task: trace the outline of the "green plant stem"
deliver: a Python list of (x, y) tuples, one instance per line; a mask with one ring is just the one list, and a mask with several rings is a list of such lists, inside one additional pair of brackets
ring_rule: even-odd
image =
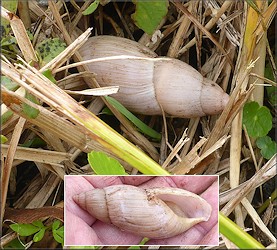
[(102, 122), (101, 120), (91, 118), (82, 120), (80, 117), (76, 117), (82, 124), (94, 134), (96, 135), (95, 139), (103, 146), (111, 151), (130, 164), (144, 174), (153, 175), (168, 175), (170, 174), (157, 163), (143, 152), (119, 134)]
[(126, 117), (134, 124), (145, 134), (151, 137), (160, 141), (161, 139), (161, 134), (151, 128), (144, 123), (135, 116), (119, 102), (115, 99), (109, 96), (106, 96), (105, 99), (122, 114)]
[(219, 213), (219, 232), (231, 241), (238, 247), (241, 249), (265, 249), (265, 247), (250, 235), (244, 231), (236, 224), (231, 220), (220, 212)]
[(272, 193), (270, 196), (270, 198), (269, 198), (262, 204), (258, 210), (257, 209), (258, 214), (261, 214), (269, 205), (271, 203), (276, 199), (277, 195), (277, 187)]

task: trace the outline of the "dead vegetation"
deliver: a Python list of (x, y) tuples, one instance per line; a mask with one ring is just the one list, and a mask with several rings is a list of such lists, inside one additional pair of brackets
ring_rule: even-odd
[[(2, 13), (10, 22), (14, 35), (17, 40), (21, 58), (16, 61), (2, 57), (2, 73), (22, 86), (15, 92), (2, 88), (2, 113), (9, 108), (15, 113), (2, 125), (2, 134), (8, 138), (8, 143), (1, 146), (2, 174), (1, 194), (2, 202), (1, 212), (4, 222), (1, 246), (7, 244), (18, 236), (7, 227), (9, 220), (28, 224), (32, 217), (27, 213), (23, 217), (24, 209), (32, 209), (39, 219), (56, 218), (62, 219), (59, 208), (63, 207), (63, 179), (65, 174), (94, 174), (86, 161), (86, 154), (92, 150), (102, 151), (119, 160), (129, 174), (139, 174), (138, 170), (122, 159), (112, 144), (115, 139), (103, 133), (92, 133), (92, 126), (99, 126), (99, 132), (104, 121), (128, 140), (127, 144), (133, 143), (171, 174), (215, 174), (220, 176), (220, 210), (253, 236), (265, 246), (272, 246), (276, 241), (276, 229), (274, 225), (276, 210), (276, 200), (270, 201), (262, 211), (258, 210), (276, 189), (272, 180), (276, 174), (276, 154), (267, 162), (261, 155), (254, 142), (242, 128), (242, 107), (249, 100), (254, 100), (261, 104), (266, 103), (264, 91), (264, 77), (265, 60), (269, 61), (276, 74), (276, 66), (273, 59), (275, 54), (273, 46), (275, 42), (274, 29), (272, 22), (276, 12), (276, 1), (268, 5), (264, 1), (258, 4), (260, 14), (243, 1), (189, 1), (183, 5), (179, 2), (171, 2), (167, 16), (161, 22), (155, 39), (136, 27), (130, 16), (134, 11), (133, 3), (111, 2), (98, 8), (91, 16), (83, 16), (82, 11), (86, 9), (92, 1), (80, 2), (49, 1), (48, 3), (30, 1), (18, 10), (21, 19), (7, 12)], [(138, 116), (156, 130), (162, 132), (162, 140), (158, 143), (139, 133), (129, 121), (101, 97), (89, 97), (79, 94), (70, 96), (62, 90), (83, 90), (89, 88), (83, 79), (89, 79), (91, 86), (99, 87), (91, 72), (81, 63), (77, 70), (60, 67), (77, 62), (83, 62), (77, 50), (91, 34), (96, 35), (110, 35), (127, 37), (147, 46), (162, 56), (174, 57), (193, 65), (202, 75), (217, 82), (230, 96), (230, 101), (221, 115), (200, 118), (186, 119)], [(58, 37), (67, 43), (67, 49), (49, 63), (39, 68), (37, 63), (27, 64), (26, 62), (39, 62), (34, 48), (39, 42), (50, 37)], [(21, 146), (35, 138), (40, 138), (46, 143), (36, 148)], [(40, 112), (35, 118), (31, 117), (24, 112), (23, 104), (27, 104)], [(44, 240), (30, 247), (59, 247), (54, 240), (48, 241)], [(38, 103), (31, 102), (22, 95), (22, 89), (26, 89), (38, 99)], [(41, 74), (48, 68), (54, 75), (58, 85), (52, 84), (49, 79)], [(220, 248), (234, 248), (233, 244), (226, 238), (221, 239)], [(115, 115), (112, 117), (101, 114), (105, 103)], [(35, 38), (30, 42), (25, 30), (30, 24)], [(269, 106), (273, 114), (277, 111)], [(14, 213), (20, 213), (17, 219)], [(56, 210), (49, 212), (50, 207)]]

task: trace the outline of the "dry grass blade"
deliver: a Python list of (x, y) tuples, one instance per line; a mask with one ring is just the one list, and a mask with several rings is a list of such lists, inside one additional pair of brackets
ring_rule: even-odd
[(105, 87), (92, 89), (88, 89), (79, 91), (74, 91), (66, 90), (65, 92), (69, 94), (87, 95), (98, 96), (102, 96), (114, 94), (118, 92), (119, 88), (118, 86), (113, 86), (115, 87)]
[[(51, 133), (72, 145), (80, 149), (85, 152), (89, 152), (93, 150), (105, 152), (109, 154), (106, 149), (94, 140), (90, 139), (77, 126), (71, 123), (60, 116), (54, 113), (39, 105), (37, 105), (22, 97), (13, 92), (2, 89), (2, 97), (4, 102), (8, 101), (9, 108), (21, 116), (29, 120), (34, 124), (43, 129)], [(39, 110), (39, 114), (35, 119), (31, 119), (23, 112), (22, 107), (23, 102), (27, 104), (34, 108)]]
[(73, 42), (62, 52), (56, 57), (47, 64), (44, 67), (40, 69), (40, 72), (42, 72), (49, 69), (53, 73), (55, 73), (55, 69), (59, 68), (62, 65), (68, 60), (69, 60), (72, 55), (86, 42), (90, 34), (92, 29), (90, 28), (89, 28)]
[(17, 233), (15, 232), (10, 232), (6, 234), (2, 237), (1, 238), (1, 248), (3, 247), (13, 240), (17, 238)]
[(252, 191), (258, 187), (265, 183), (276, 175), (276, 164), (274, 161), (274, 157), (269, 166), (265, 167), (268, 169), (264, 171), (264, 170), (261, 169), (250, 179), (241, 184), (235, 188), (234, 189), (230, 189), (220, 194), (220, 205), (222, 205), (228, 202), (234, 198), (234, 197), (239, 195), (245, 188), (250, 182), (253, 182), (254, 184), (250, 191)]
[(247, 198), (243, 198), (241, 202), (244, 207), (247, 211), (250, 216), (258, 227), (265, 233), (272, 242), (276, 244), (276, 238), (274, 236), (266, 226), (263, 222), (262, 220)]
[(269, 4), (271, 5), (267, 8), (266, 9), (262, 15), (261, 22), (259, 26), (258, 27), (255, 32), (257, 37), (257, 43), (258, 43), (264, 34), (264, 30), (265, 32), (269, 27), (271, 23), (274, 19), (275, 16), (277, 12), (277, 5), (276, 1), (273, 1)]
[[(126, 118), (116, 109), (108, 102), (103, 98), (102, 99), (103, 101), (106, 105), (112, 112), (126, 129), (132, 134), (132, 138), (134, 138), (134, 142), (138, 144), (141, 142), (145, 145), (149, 144), (150, 142), (142, 135), (136, 136), (137, 132), (132, 125), (128, 119)], [(57, 7), (55, 3), (50, 1), (49, 6), (53, 13), (55, 19), (59, 27), (63, 34), (65, 40), (68, 45), (72, 44), (72, 40), (68, 33), (60, 15)], [(96, 80), (95, 79), (85, 78), (86, 81), (91, 88), (98, 87), (100, 87)], [(76, 51), (75, 56), (74, 54), (73, 58), (76, 62), (83, 61), (82, 58), (78, 52)], [(89, 70), (87, 66), (82, 64), (82, 65), (79, 70), (80, 71), (84, 71), (89, 72)]]
[(87, 0), (89, 1), (85, 1), (81, 7), (81, 9), (76, 3), (76, 7), (78, 7), (79, 8), (78, 12), (75, 16), (69, 28), (69, 33), (73, 33), (72, 32), (80, 21), (80, 20), (83, 16), (82, 12), (89, 7), (90, 3), (91, 5), (92, 0)]
[(16, 150), (17, 145), (19, 141), (19, 139), (24, 128), (24, 125), (26, 120), (24, 118), (20, 118), (17, 124), (14, 129), (13, 136), (10, 143), (9, 147), (7, 151), (7, 156), (3, 167), (1, 171), (1, 223), (2, 223), (5, 210), (7, 195), (9, 182), (12, 165), (14, 158)]
[(167, 158), (164, 162), (162, 166), (163, 168), (167, 168), (167, 167), (170, 162), (178, 153), (185, 144), (187, 142), (190, 140), (187, 136), (187, 130), (185, 130), (181, 138), (172, 149), (171, 153), (169, 154)]
[(61, 178), (56, 175), (52, 173), (51, 173), (45, 181), (44, 184), (32, 199), (28, 204), (26, 207), (27, 208), (34, 208), (43, 207), (53, 192), (58, 186), (61, 182)]
[(230, 97), (230, 99), (227, 105), (217, 120), (215, 125), (207, 142), (207, 143), (202, 151), (203, 152), (204, 152), (210, 147), (221, 137), (225, 134), (227, 133), (230, 128), (231, 123), (236, 115), (240, 111), (244, 104), (248, 99), (253, 89), (251, 87), (248, 91), (244, 92), (241, 92), (241, 86), (244, 82), (245, 78), (249, 75), (250, 71), (250, 67), (248, 67), (248, 68), (241, 77), (237, 79), (237, 84)]
[(186, 155), (182, 160), (180, 163), (173, 167), (173, 168), (171, 171), (176, 174), (185, 174), (195, 167), (196, 166), (192, 163), (195, 161), (199, 160), (200, 158), (198, 154), (198, 150), (203, 146), (207, 139), (205, 138), (201, 138), (201, 140), (197, 142), (197, 143)]
[(32, 61), (37, 62), (38, 60), (36, 54), (32, 45), (29, 38), (23, 23), (18, 17), (1, 6), (1, 16), (5, 18), (10, 21), (10, 24), (17, 41), (21, 51), (26, 61), (28, 62)]
[[(25, 92), (24, 88), (21, 87), (19, 88), (14, 92), (16, 93), (20, 95), (20, 96), (24, 96)], [(2, 115), (8, 111), (8, 109), (6, 105), (2, 103), (1, 106), (1, 113)]]
[(202, 146), (206, 143), (207, 139), (203, 138), (195, 145), (187, 155), (183, 158), (181, 162), (174, 167), (172, 171), (175, 174), (185, 174), (191, 171), (195, 166), (201, 162), (206, 158), (211, 155), (217, 150), (223, 146), (229, 138), (229, 136), (224, 135), (223, 137), (218, 140), (215, 144), (202, 154), (199, 156), (197, 152)]
[[(169, 174), (158, 165), (158, 164), (148, 157), (141, 151), (140, 151), (132, 144), (109, 127), (97, 117), (95, 116), (69, 96), (47, 78), (34, 68), (21, 61), (27, 66), (19, 65), (20, 71), (17, 75), (13, 72), (18, 70), (14, 69), (12, 74), (10, 74), (9, 66), (5, 63), (3, 69), (3, 73), (25, 88), (31, 93), (69, 118), (74, 123), (82, 127), (86, 134), (99, 143), (103, 145), (123, 159), (138, 168), (146, 168), (149, 174), (153, 171), (160, 171), (165, 174)], [(124, 148), (125, 152), (130, 151), (129, 154), (122, 154), (121, 149)], [(18, 75), (20, 74), (29, 84), (24, 81)], [(10, 103), (10, 101), (6, 98), (4, 102)], [(57, 100), (56, 96), (60, 96)], [(130, 163), (134, 161), (137, 163)]]
[[(168, 51), (167, 56), (172, 57), (177, 57), (180, 46), (182, 45), (184, 36), (186, 36), (191, 23), (190, 24), (189, 18), (184, 15), (184, 16), (176, 34), (176, 35), (170, 46)], [(190, 2), (188, 7), (188, 11), (191, 11), (192, 9), (192, 2)]]
[(232, 61), (228, 54), (218, 41), (214, 38), (208, 30), (200, 24), (198, 20), (180, 3), (178, 2), (172, 2), (175, 6), (179, 8), (184, 14), (186, 14), (191, 21), (213, 42), (223, 54), (225, 56), (226, 56), (228, 62), (233, 69), (234, 67)]
[[(29, 38), (23, 23), (16, 15), (7, 10), (3, 7), (1, 5), (1, 16), (7, 20), (9, 21), (15, 37), (17, 40), (18, 45), (24, 57), (27, 62), (37, 62), (38, 60), (37, 56)], [(5, 105), (5, 104), (1, 104), (1, 114), (3, 114), (8, 111)], [(22, 94), (25, 93), (23, 89), (19, 88), (20, 89), (16, 90), (17, 92)]]
[[(48, 150), (29, 148), (17, 146), (16, 151), (14, 157), (14, 159), (18, 159), (28, 161), (32, 161), (44, 163), (53, 164), (51, 163), (57, 164), (67, 160), (69, 160), (72, 155), (68, 153), (52, 151)], [(2, 153), (6, 158), (7, 156), (8, 150), (8, 146), (6, 145), (2, 145), (1, 150), (2, 148)]]
[(274, 175), (272, 177), (276, 175), (276, 171), (275, 171), (274, 167), (276, 167), (276, 162), (277, 158), (276, 154), (255, 174), (255, 176), (250, 179), (243, 187), (239, 192), (239, 195), (234, 196), (222, 209), (221, 212), (228, 216), (242, 199), (252, 190), (257, 186), (261, 185), (262, 176), (270, 169), (274, 171)]
[[(220, 9), (218, 9), (214, 10), (215, 14), (211, 19), (205, 26), (206, 31), (207, 30), (210, 30), (222, 16), (225, 11), (232, 5), (232, 1), (224, 1), (224, 2)], [(191, 47), (196, 43), (196, 38), (193, 38), (192, 40), (187, 43), (184, 47), (179, 50), (178, 55), (180, 55), (184, 53)]]
[(24, 24), (24, 25), (26, 29), (30, 29), (31, 27), (31, 21), (29, 9), (29, 5), (28, 1), (20, 0), (18, 2), (18, 10), (20, 18)]
[(253, 76), (258, 78), (269, 84), (269, 86), (272, 86), (277, 87), (277, 83), (269, 79), (255, 73), (251, 73), (250, 76)]
[[(256, 60), (251, 68), (251, 72), (255, 72), (259, 74), (264, 74), (266, 45), (265, 41), (266, 37), (263, 38), (258, 45), (254, 46), (257, 37), (254, 32), (257, 27), (258, 22), (259, 18), (259, 14), (253, 9), (245, 5), (245, 9), (247, 10), (246, 19), (245, 31), (243, 35), (244, 42), (242, 45), (242, 49), (237, 66), (238, 78), (245, 74), (245, 70), (250, 67), (247, 65), (251, 64), (251, 61)], [(231, 128), (231, 133), (232, 135), (230, 145), (230, 187), (233, 188), (239, 185), (240, 175), (240, 163), (242, 140), (242, 111), (240, 111), (233, 121)], [(263, 86), (255, 86), (253, 93), (252, 98), (262, 105), (264, 93)], [(235, 216), (236, 220), (241, 227), (245, 226), (244, 225), (244, 219), (239, 204), (235, 209)], [(241, 86), (241, 91), (245, 91), (246, 88), (252, 84), (251, 80), (248, 74)], [(257, 7), (261, 9), (267, 5), (261, 2), (257, 2)], [(252, 157), (255, 159), (252, 153)]]

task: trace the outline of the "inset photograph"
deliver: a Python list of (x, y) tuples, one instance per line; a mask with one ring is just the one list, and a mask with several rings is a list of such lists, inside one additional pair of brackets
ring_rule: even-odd
[(82, 246), (106, 246), (110, 245), (117, 246), (126, 246), (143, 244), (148, 245), (186, 246), (195, 245), (211, 246), (218, 245), (219, 234), (218, 225), (218, 200), (219, 195), (218, 176), (161, 176), (157, 177), (149, 176), (78, 176), (67, 175), (65, 179), (65, 246), (77, 245)]

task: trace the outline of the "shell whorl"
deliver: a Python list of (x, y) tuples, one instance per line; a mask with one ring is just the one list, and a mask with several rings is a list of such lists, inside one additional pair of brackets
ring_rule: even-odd
[[(197, 195), (181, 189), (175, 188), (163, 188), (143, 189), (128, 185), (117, 185), (106, 187), (103, 189), (96, 189), (74, 196), (74, 200), (82, 208), (90, 213), (94, 217), (104, 222), (110, 223), (123, 230), (145, 237), (158, 239), (171, 237), (180, 234), (201, 221), (207, 221), (211, 213), (211, 206), (203, 199)], [(102, 217), (107, 216), (107, 218)]]
[(205, 78), (191, 66), (179, 60), (165, 57), (159, 57), (147, 47), (128, 39), (110, 36), (99, 36), (97, 37), (91, 37), (79, 51), (84, 60), (123, 55), (137, 57), (128, 59), (108, 60), (88, 64), (89, 69), (96, 74), (96, 80), (102, 86), (119, 86), (119, 92), (112, 95), (127, 108), (134, 112), (149, 115), (161, 115), (162, 111), (160, 107), (170, 116), (183, 117), (188, 118), (216, 114), (220, 113), (224, 109), (230, 97), (215, 83), (210, 80)]

